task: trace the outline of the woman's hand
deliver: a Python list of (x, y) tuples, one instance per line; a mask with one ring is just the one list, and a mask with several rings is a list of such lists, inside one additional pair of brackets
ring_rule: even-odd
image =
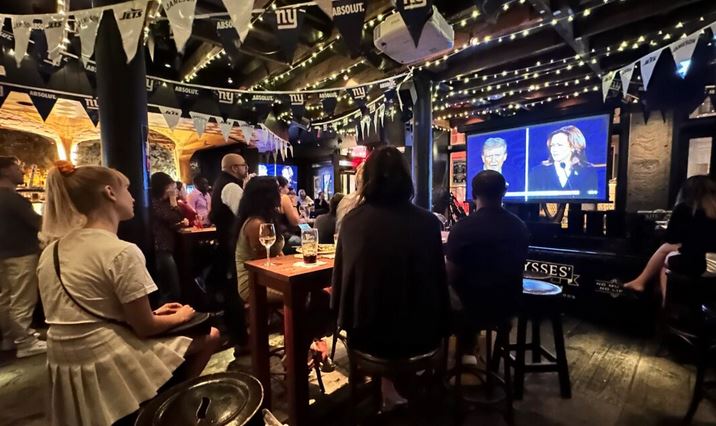
[(156, 315), (170, 315), (175, 313), (179, 309), (183, 306), (182, 304), (173, 302), (174, 303), (167, 303), (152, 312)]
[(180, 222), (180, 226), (184, 227), (188, 227), (189, 225), (190, 224), (188, 219), (186, 218), (185, 218)]
[(195, 313), (195, 311), (191, 306), (187, 305), (184, 305), (177, 309), (176, 312), (173, 314), (180, 318), (182, 324), (190, 320), (194, 317)]

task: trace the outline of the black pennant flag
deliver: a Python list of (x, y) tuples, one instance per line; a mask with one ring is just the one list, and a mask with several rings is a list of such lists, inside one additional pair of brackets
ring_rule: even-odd
[(213, 91), (214, 97), (218, 105), (221, 116), (225, 121), (231, 116), (235, 114), (237, 99), (239, 95), (238, 93), (230, 90), (225, 90), (217, 89)]
[(417, 48), (423, 28), (432, 13), (432, 0), (397, 0), (396, 6), (412, 37), (415, 45)]
[(179, 105), (185, 115), (187, 115), (189, 111), (198, 98), (200, 93), (198, 88), (183, 85), (179, 84), (173, 84), (173, 90)]
[(366, 0), (335, 0), (332, 7), (333, 15), (333, 21), (340, 33), (351, 53), (352, 57), (356, 57), (360, 55), (361, 49), (361, 42), (366, 9)]
[(275, 99), (273, 95), (265, 94), (253, 94), (251, 98), (251, 102), (254, 110), (256, 114), (256, 119), (259, 124), (265, 121), (268, 115), (272, 110)]
[(215, 18), (213, 22), (216, 28), (216, 32), (224, 48), (228, 55), (228, 58), (232, 68), (235, 68), (239, 63), (241, 41), (237, 32), (231, 20), (229, 19)]
[(305, 103), (305, 96), (301, 93), (294, 93), (289, 95), (290, 99), (290, 107), (295, 121), (300, 122), (306, 112)]
[(99, 122), (99, 107), (97, 98), (83, 98), (79, 100), (86, 112), (93, 123), (95, 128)]
[(337, 92), (322, 92), (319, 96), (321, 100), (324, 112), (331, 117), (334, 113), (337, 105), (339, 93)]
[(358, 106), (360, 108), (364, 107), (366, 103), (367, 97), (367, 91), (365, 86), (360, 86), (358, 87), (350, 88), (349, 91), (354, 101)]
[(44, 121), (45, 121), (51, 112), (58, 98), (54, 93), (38, 90), (30, 90), (28, 93), (34, 105)]
[(295, 50), (299, 40), (300, 32), (305, 13), (305, 10), (292, 7), (286, 7), (277, 9), (270, 13), (266, 13), (265, 15), (270, 25), (276, 29), (276, 33), (284, 57), (287, 62), (292, 63), (293, 61)]

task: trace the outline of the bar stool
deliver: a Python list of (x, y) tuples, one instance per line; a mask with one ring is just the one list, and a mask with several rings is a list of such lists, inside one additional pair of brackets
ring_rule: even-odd
[[(565, 347), (561, 315), (561, 309), (562, 289), (558, 286), (550, 283), (529, 278), (524, 278), (523, 283), (523, 306), (518, 319), (517, 336), (517, 342), (509, 348), (516, 351), (514, 363), (515, 370), (514, 399), (521, 399), (524, 391), (524, 381), (525, 373), (532, 373), (557, 372), (559, 377), (561, 396), (565, 398), (571, 398), (571, 386)], [(554, 355), (541, 345), (540, 325), (543, 320), (548, 320), (552, 322), (555, 350)], [(532, 342), (526, 343), (527, 321), (531, 322), (532, 334)], [(532, 362), (528, 364), (525, 361), (525, 353), (528, 349), (531, 353)], [(543, 357), (547, 359), (546, 363), (542, 361)]]

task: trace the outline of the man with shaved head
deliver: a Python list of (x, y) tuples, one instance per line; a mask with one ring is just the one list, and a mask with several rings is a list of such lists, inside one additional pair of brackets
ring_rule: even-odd
[(213, 270), (209, 281), (223, 297), (225, 320), (228, 331), (238, 349), (247, 344), (247, 335), (245, 322), (243, 302), (239, 297), (235, 271), (233, 243), (235, 237), (232, 233), (243, 191), (244, 186), (249, 179), (248, 166), (244, 158), (240, 154), (231, 153), (225, 155), (221, 161), (221, 173), (214, 183), (211, 199), (211, 207), (210, 214), (211, 222), (215, 224), (218, 243), (217, 253)]

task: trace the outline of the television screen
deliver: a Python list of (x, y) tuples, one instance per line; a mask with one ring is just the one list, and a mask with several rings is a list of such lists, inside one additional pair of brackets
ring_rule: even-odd
[(489, 169), (501, 172), (507, 181), (506, 202), (573, 202), (578, 201), (591, 202), (604, 201), (608, 199), (606, 168), (608, 151), (610, 114), (599, 115), (539, 124), (485, 133), (467, 135), (467, 195), (472, 195), (471, 180), (478, 172)]
[(262, 176), (274, 176), (283, 175), (289, 182), (289, 186), (297, 191), (297, 179), (298, 171), (297, 166), (293, 165), (276, 164), (268, 163), (259, 163), (258, 166), (257, 175)]

